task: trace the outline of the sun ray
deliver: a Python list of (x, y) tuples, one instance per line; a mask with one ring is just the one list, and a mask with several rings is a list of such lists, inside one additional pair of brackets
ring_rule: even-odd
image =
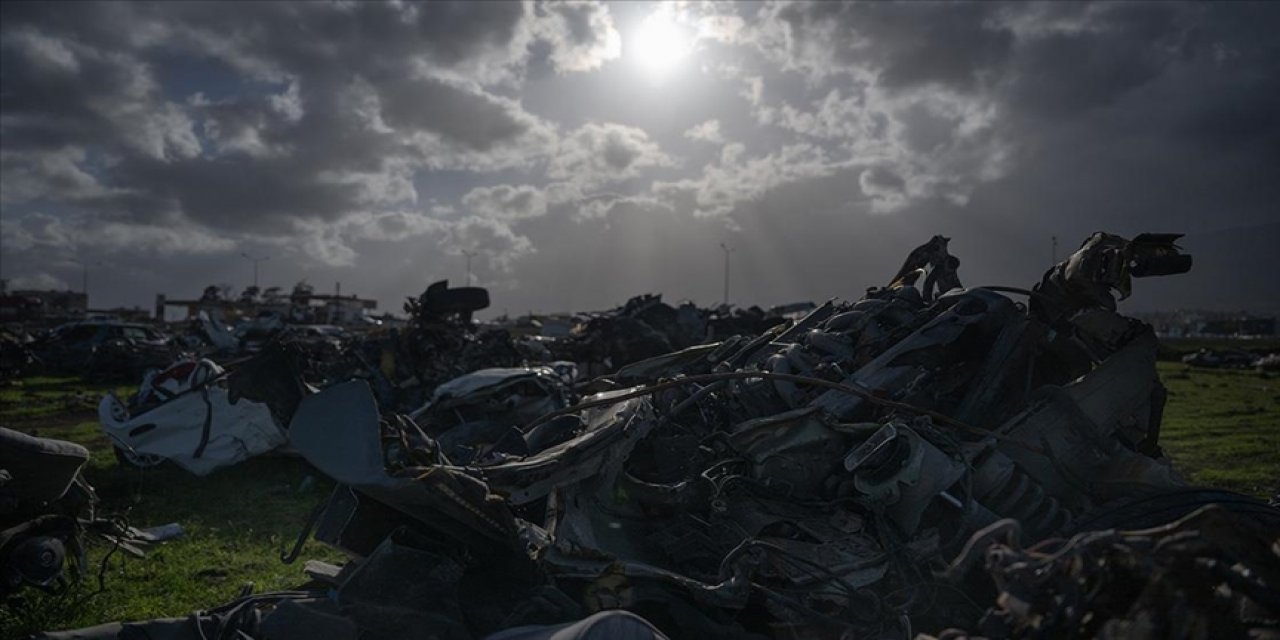
[(679, 23), (671, 12), (664, 8), (660, 8), (643, 19), (623, 45), (623, 53), (646, 74), (655, 79), (663, 79), (678, 70), (693, 48), (692, 34), (686, 26)]

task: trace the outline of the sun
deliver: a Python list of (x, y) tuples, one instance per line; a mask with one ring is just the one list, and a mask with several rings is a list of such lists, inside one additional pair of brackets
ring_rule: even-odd
[(676, 21), (670, 11), (659, 9), (644, 18), (631, 35), (624, 41), (623, 48), (624, 55), (647, 74), (656, 79), (664, 78), (676, 71), (692, 49), (692, 37), (688, 29)]

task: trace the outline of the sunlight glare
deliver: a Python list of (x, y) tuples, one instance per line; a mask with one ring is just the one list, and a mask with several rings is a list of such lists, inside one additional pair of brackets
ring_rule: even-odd
[(668, 75), (675, 70), (689, 53), (692, 47), (691, 35), (685, 27), (677, 23), (669, 11), (659, 9), (645, 18), (624, 44), (624, 54), (648, 74), (656, 78)]

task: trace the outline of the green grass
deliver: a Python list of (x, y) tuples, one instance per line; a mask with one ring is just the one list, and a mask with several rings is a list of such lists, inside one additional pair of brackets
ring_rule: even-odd
[(1162, 360), (1180, 361), (1183, 356), (1204, 349), (1216, 350), (1221, 349), (1235, 350), (1258, 353), (1274, 351), (1280, 348), (1280, 338), (1269, 337), (1253, 339), (1199, 338), (1167, 338), (1161, 340), (1160, 356)]
[[(0, 389), (0, 424), (29, 433), (79, 442), (92, 452), (85, 474), (102, 500), (98, 514), (124, 514), (131, 525), (143, 528), (177, 521), (185, 529), (184, 537), (154, 546), (142, 560), (118, 552), (111, 555), (103, 574), (106, 591), (97, 594), (97, 575), (111, 546), (103, 540), (90, 543), (88, 578), (60, 598), (29, 589), (21, 593), (22, 601), (0, 607), (0, 638), (15, 638), (40, 630), (82, 627), (120, 619), (131, 620), (180, 616), (234, 599), (247, 582), (258, 592), (291, 588), (306, 582), (301, 561), (310, 558), (337, 560), (339, 554), (310, 540), (297, 563), (285, 566), (278, 558), (281, 546), (291, 546), (312, 508), (327, 496), (333, 484), (299, 459), (271, 456), (257, 458), (200, 478), (169, 464), (149, 471), (120, 467), (96, 420), (96, 403), (107, 386), (83, 384), (74, 379), (34, 378), (20, 386)], [(308, 476), (314, 477), (305, 490), (299, 490)]]
[(1161, 443), (1177, 469), (1195, 483), (1220, 487), (1264, 497), (1280, 494), (1280, 378), (1273, 373), (1261, 373), (1254, 371), (1192, 368), (1178, 363), (1160, 362), (1157, 369), (1170, 394), (1162, 425)]
[[(200, 479), (172, 466), (145, 471), (119, 467), (96, 421), (95, 408), (101, 393), (114, 389), (122, 396), (131, 390), (61, 378), (30, 378), (21, 387), (0, 387), (0, 424), (44, 436), (71, 440), (89, 447), (93, 456), (85, 474), (103, 499), (102, 512), (126, 513), (133, 526), (149, 526), (178, 521), (186, 531), (185, 537), (153, 547), (145, 560), (113, 555), (104, 574), (106, 591), (89, 597), (97, 586), (96, 573), (108, 547), (102, 542), (90, 549), (90, 577), (66, 597), (53, 597), (27, 590), (25, 603), (0, 608), (0, 638), (17, 637), (36, 630), (73, 628), (111, 621), (181, 616), (234, 599), (244, 584), (252, 581), (257, 592), (294, 587), (305, 582), (301, 564), (283, 565), (277, 556), (282, 545), (291, 545), (311, 508), (327, 495), (333, 484), (296, 458), (261, 457)], [(1170, 391), (1160, 441), (1178, 469), (1194, 482), (1266, 497), (1280, 493), (1280, 377), (1253, 372), (1195, 369), (1174, 362), (1160, 362), (1158, 371)], [(300, 558), (338, 559), (337, 553), (309, 540)], [(316, 479), (306, 491), (297, 490), (309, 474)]]
[(114, 392), (123, 399), (136, 390), (136, 386), (122, 386), (98, 384), (88, 384), (75, 377), (32, 377), (0, 387), (0, 418), (6, 426), (12, 423), (25, 423), (32, 424), (35, 419), (51, 416), (63, 416), (77, 414), (84, 410), (95, 411), (103, 393)]

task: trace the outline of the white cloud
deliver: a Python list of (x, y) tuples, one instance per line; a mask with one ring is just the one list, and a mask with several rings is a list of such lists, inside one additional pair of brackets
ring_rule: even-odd
[(721, 132), (720, 121), (716, 119), (711, 119), (694, 126), (684, 132), (683, 136), (691, 140), (702, 141), (717, 144), (723, 144), (725, 140)]
[(546, 174), (551, 179), (571, 182), (586, 190), (609, 182), (636, 176), (642, 169), (674, 165), (674, 161), (662, 151), (643, 129), (612, 123), (588, 123), (563, 137), (557, 150), (548, 163)]
[(884, 213), (900, 209), (907, 203), (904, 180), (887, 168), (877, 166), (862, 171), (859, 175), (859, 184), (862, 191), (871, 199), (873, 212)]
[(344, 237), (390, 242), (398, 242), (429, 234), (441, 232), (448, 226), (447, 222), (421, 212), (404, 210), (374, 213), (362, 213), (347, 218), (342, 224)]
[(621, 37), (615, 26), (607, 6), (588, 2), (549, 2), (536, 4), (534, 21), (531, 30), (533, 37), (552, 43), (550, 60), (557, 72), (562, 73), (591, 71), (600, 67), (607, 61), (619, 58), (621, 51)]
[(9, 291), (22, 290), (47, 290), (64, 291), (70, 289), (66, 281), (62, 279), (45, 272), (39, 272), (21, 275), (10, 280), (7, 284)]
[(998, 108), (991, 99), (934, 86), (889, 92), (871, 82), (849, 82), (799, 106), (785, 101), (770, 103), (761, 98), (755, 102), (751, 113), (758, 122), (798, 134), (831, 148), (848, 165), (872, 165), (897, 177), (902, 183), (891, 198), (880, 186), (865, 191), (872, 199), (874, 213), (891, 213), (921, 199), (943, 197), (962, 205), (977, 186), (1006, 175), (1014, 144), (998, 131)]
[(25, 251), (37, 248), (48, 249), (56, 249), (75, 246), (76, 234), (56, 216), (38, 212), (14, 219), (10, 218), (0, 218), (0, 246), (11, 251)]
[(96, 221), (79, 216), (65, 217), (37, 212), (11, 219), (0, 219), (0, 246), (8, 250), (49, 255), (69, 255), (88, 250), (96, 254), (123, 253), (170, 256), (185, 254), (216, 253), (235, 249), (236, 241), (195, 225), (183, 224), (168, 226), (111, 221)]
[(81, 66), (72, 50), (61, 40), (46, 35), (34, 29), (19, 29), (7, 35), (5, 42), (17, 50), (17, 54), (25, 56), (30, 63), (42, 72), (59, 74), (78, 75)]
[(476, 251), (485, 256), (492, 267), (501, 270), (509, 270), (514, 261), (535, 251), (531, 241), (527, 237), (517, 234), (504, 220), (475, 216), (467, 216), (451, 222), (439, 243), (442, 248), (448, 251), (459, 252), (463, 250)]
[(93, 236), (81, 242), (84, 246), (101, 249), (108, 252), (134, 253), (160, 255), (177, 255), (227, 252), (235, 249), (238, 244), (235, 240), (196, 226), (175, 227), (121, 223), (108, 223), (95, 226)]
[[(899, 215), (856, 222), (892, 226), (931, 215), (986, 216), (967, 204), (975, 194), (1007, 221), (1035, 201), (1039, 234), (1076, 211), (1112, 211), (1098, 202), (1139, 203), (1148, 211), (1178, 209), (1183, 222), (1224, 202), (1220, 185), (1234, 185), (1229, 201), (1239, 220), (1268, 220), (1275, 137), (1275, 74), (1269, 74), (1271, 9), (1239, 4), (1223, 9), (1194, 5), (915, 3), (682, 3), (665, 9), (694, 35), (685, 76), (666, 93), (635, 91), (633, 70), (617, 63), (619, 35), (608, 5), (585, 3), (253, 3), (229, 11), (215, 3), (87, 3), (74, 12), (6, 7), (0, 41), (5, 110), (0, 116), (0, 223), (6, 273), (53, 273), (71, 251), (165, 258), (154, 271), (158, 287), (174, 265), (214, 265), (247, 243), (311, 268), (354, 266), (380, 271), (387, 265), (473, 248), (520, 278), (552, 260), (524, 260), (542, 243), (568, 243), (654, 222), (650, 212), (665, 211), (664, 233), (762, 223), (764, 214), (797, 218), (785, 234), (837, 212)], [(1155, 181), (1170, 188), (1134, 191)]]
[(731, 143), (724, 146), (719, 160), (704, 166), (701, 176), (691, 179), (655, 182), (654, 190), (658, 197), (675, 209), (680, 210), (681, 198), (691, 198), (694, 205), (694, 214), (701, 216), (719, 216), (728, 214), (741, 203), (756, 200), (771, 190), (785, 184), (831, 175), (848, 165), (833, 160), (818, 146), (806, 143), (793, 144), (761, 156), (748, 157), (745, 144)]
[(103, 195), (110, 191), (99, 183), (97, 179), (83, 168), (87, 155), (83, 147), (68, 146), (59, 149), (22, 152), (0, 151), (0, 174), (3, 178), (3, 187), (0, 191), (0, 204), (17, 204), (40, 198), (48, 198), (73, 200)]
[(478, 187), (465, 194), (461, 200), (463, 207), (468, 211), (481, 217), (503, 219), (508, 220), (540, 216), (547, 212), (547, 198), (544, 191), (530, 185), (498, 185), (490, 187)]

